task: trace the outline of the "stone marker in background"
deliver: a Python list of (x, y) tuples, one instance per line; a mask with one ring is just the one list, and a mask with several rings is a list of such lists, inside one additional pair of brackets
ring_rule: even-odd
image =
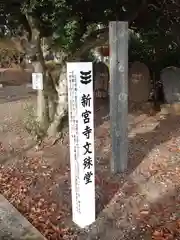
[(161, 78), (163, 85), (164, 94), (166, 102), (170, 104), (177, 102), (180, 102), (180, 68), (176, 68), (176, 67), (171, 66), (162, 70), (161, 74)]
[(32, 73), (32, 88), (35, 90), (43, 90), (43, 75), (44, 74), (40, 73), (34, 72), (36, 73)]
[(135, 103), (147, 102), (149, 98), (150, 90), (150, 75), (148, 67), (143, 63), (139, 62), (136, 62), (132, 63), (129, 73), (129, 98), (130, 102), (137, 102)]
[(94, 64), (94, 70), (93, 68), (94, 74), (94, 89), (95, 97), (98, 98), (107, 98), (109, 94), (109, 70), (108, 66), (104, 63), (103, 62), (99, 62)]

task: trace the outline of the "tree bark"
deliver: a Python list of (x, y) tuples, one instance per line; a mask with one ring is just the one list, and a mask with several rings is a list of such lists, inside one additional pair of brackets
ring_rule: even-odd
[(50, 122), (53, 122), (56, 111), (57, 106), (57, 102), (55, 98), (53, 97), (49, 97), (49, 101), (48, 99), (49, 103), (49, 116)]
[(57, 92), (54, 86), (53, 85), (52, 80), (50, 77), (49, 81), (51, 85), (52, 86), (49, 86), (48, 96), (49, 112), (49, 116), (50, 124), (54, 119), (55, 115), (57, 106), (57, 101), (58, 99)]
[(51, 123), (54, 119), (55, 114), (56, 112), (58, 96), (56, 86), (59, 79), (58, 80), (59, 76), (59, 69), (58, 72), (58, 76), (57, 73), (54, 69), (54, 71), (50, 69), (47, 69), (48, 86), (49, 91), (48, 94), (49, 110), (49, 115), (50, 121)]
[(30, 35), (29, 39), (24, 38), (22, 42), (21, 40), (21, 44), (23, 48), (31, 60), (34, 67), (34, 70), (37, 74), (38, 72), (43, 74), (43, 90), (38, 90), (37, 99), (37, 119), (40, 125), (40, 128), (44, 131), (46, 131), (49, 125), (49, 119), (48, 98), (48, 79), (46, 75), (47, 71), (43, 54), (41, 46), (41, 35), (36, 23), (35, 19), (32, 17), (27, 15), (26, 18), (28, 25), (29, 25)]
[(64, 63), (64, 65), (61, 69), (61, 71), (57, 88), (58, 96), (58, 100), (56, 109), (56, 113), (55, 113), (53, 121), (50, 125), (48, 129), (47, 134), (50, 137), (55, 137), (59, 131), (59, 127), (61, 124), (63, 118), (67, 113), (68, 102), (67, 81), (66, 70), (66, 66)]

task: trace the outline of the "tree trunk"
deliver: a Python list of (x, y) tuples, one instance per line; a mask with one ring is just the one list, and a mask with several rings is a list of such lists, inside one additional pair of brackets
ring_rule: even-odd
[(64, 65), (63, 67), (62, 65), (61, 72), (59, 78), (57, 89), (58, 93), (58, 97), (56, 111), (53, 121), (50, 125), (48, 129), (47, 133), (49, 137), (56, 137), (57, 133), (59, 132), (59, 128), (62, 122), (63, 117), (67, 114), (68, 102), (68, 93), (67, 82), (66, 69), (66, 65)]
[(43, 68), (40, 62), (33, 62), (34, 70), (34, 72), (38, 73), (42, 73), (43, 75), (43, 90), (37, 90), (37, 119), (40, 125), (40, 128), (46, 130), (48, 128), (49, 124), (49, 113), (48, 102), (46, 82), (46, 75), (43, 71)]
[(57, 98), (53, 96), (48, 96), (49, 106), (49, 115), (50, 121), (51, 123), (54, 119), (55, 113), (56, 113), (57, 105)]
[[(49, 86), (48, 98), (49, 110), (49, 119), (51, 123), (54, 119), (56, 112), (57, 104), (58, 96), (56, 91), (57, 90), (53, 88), (55, 87), (51, 84), (51, 86)], [(51, 79), (50, 80), (51, 82)]]
[(43, 75), (43, 90), (36, 90), (38, 91), (37, 98), (37, 119), (40, 125), (41, 131), (42, 129), (45, 133), (49, 125), (49, 118), (48, 97), (48, 79), (46, 75), (47, 70), (46, 69), (43, 53), (41, 46), (41, 35), (34, 18), (28, 15), (26, 17), (30, 28), (31, 30), (30, 39), (23, 39), (25, 40), (20, 42), (23, 48), (29, 57), (32, 61), (33, 66), (36, 73), (42, 73)]
[[(54, 119), (54, 117), (56, 112), (57, 102), (58, 96), (56, 88), (57, 82), (56, 76), (53, 75), (51, 70), (47, 67), (46, 76), (48, 80), (48, 96), (49, 112), (49, 116), (50, 124)], [(57, 75), (59, 76), (59, 74)], [(58, 78), (59, 81), (59, 77)]]
[[(108, 28), (103, 30), (102, 29), (93, 34), (90, 34), (86, 39), (81, 47), (81, 48), (76, 49), (68, 55), (68, 54), (64, 56), (64, 58), (62, 61), (60, 75), (58, 83), (58, 87), (56, 89), (58, 93), (58, 97), (56, 111), (53, 121), (50, 125), (48, 129), (47, 134), (49, 137), (56, 137), (59, 132), (62, 122), (63, 119), (66, 115), (68, 111), (68, 92), (66, 70), (66, 62), (68, 61), (72, 62), (73, 61), (80, 61), (80, 60), (84, 54), (85, 54), (91, 49), (101, 45), (106, 41), (107, 41), (108, 33)], [(102, 33), (101, 37), (96, 37), (101, 33)]]
[(105, 33), (100, 37), (102, 38), (97, 38), (97, 34), (93, 34), (87, 37), (86, 40), (79, 50), (76, 49), (73, 55), (73, 53), (64, 57), (64, 60), (62, 60), (63, 65), (61, 65), (60, 77), (59, 78), (57, 90), (58, 94), (58, 97), (56, 111), (53, 122), (50, 125), (48, 129), (47, 134), (49, 137), (56, 137), (59, 132), (62, 122), (63, 118), (65, 117), (68, 112), (68, 91), (66, 71), (66, 62), (68, 61), (72, 62), (73, 61), (80, 61), (81, 57), (85, 54), (91, 49), (98, 46), (103, 44), (107, 39), (108, 33), (107, 29), (101, 32)]

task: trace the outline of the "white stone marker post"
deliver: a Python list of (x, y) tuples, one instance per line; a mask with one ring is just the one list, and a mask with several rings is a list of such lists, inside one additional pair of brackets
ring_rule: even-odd
[(93, 86), (93, 73), (92, 62), (68, 62), (67, 65), (68, 93), (69, 124), (70, 150), (71, 178), (72, 202), (72, 210), (73, 220), (79, 227), (83, 228), (91, 224), (95, 221), (95, 182), (94, 159), (94, 119)]

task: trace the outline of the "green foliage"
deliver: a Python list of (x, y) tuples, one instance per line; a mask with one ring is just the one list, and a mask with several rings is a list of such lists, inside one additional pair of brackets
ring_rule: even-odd
[(179, 56), (180, 54), (180, 49), (178, 45), (174, 42), (172, 36), (168, 37), (164, 40), (164, 36), (160, 35), (160, 32), (158, 32), (150, 30), (149, 32), (145, 33), (137, 34), (133, 33), (130, 35), (129, 52), (129, 59), (131, 62), (136, 61), (141, 61), (147, 64), (150, 68), (160, 71), (164, 68), (171, 65), (175, 66), (179, 66), (180, 64)]
[(57, 27), (53, 34), (52, 38), (53, 42), (53, 46), (58, 47), (56, 46), (60, 46), (62, 50), (66, 51), (70, 51), (73, 47), (74, 45), (74, 41), (75, 37), (77, 34), (80, 28), (80, 24), (78, 20), (72, 20), (68, 22), (63, 26), (65, 27), (59, 26)]
[[(3, 16), (0, 12), (1, 19), (7, 19), (6, 24), (13, 29), (19, 29), (16, 33), (20, 35), (20, 27), (22, 25), (28, 30), (27, 22), (23, 16), (25, 15), (32, 16), (35, 21), (36, 26), (40, 32), (42, 37), (52, 37), (52, 47), (58, 47), (65, 52), (72, 52), (81, 46), (86, 35), (93, 30), (97, 29), (97, 25), (102, 24), (107, 26), (110, 21), (114, 20), (129, 21), (131, 27), (135, 32), (140, 34), (141, 38), (134, 37), (130, 43), (130, 59), (137, 57), (142, 60), (153, 62), (157, 58), (163, 58), (168, 52), (173, 53), (173, 58), (176, 56), (177, 46), (175, 51), (169, 48), (170, 42), (171, 44), (173, 39), (178, 44), (178, 33), (180, 29), (180, 7), (177, 0), (173, 1), (168, 0), (166, 1), (161, 0), (157, 1), (129, 0), (128, 1), (122, 0), (100, 1), (92, 0), (87, 1), (81, 0), (17, 0), (17, 4), (11, 4), (14, 0), (7, 1), (3, 0), (4, 7)], [(154, 56), (154, 49), (158, 50), (159, 53)]]
[(43, 38), (44, 37), (53, 36), (55, 42), (59, 43), (65, 50), (69, 50), (74, 49), (76, 44), (80, 45), (83, 35), (86, 34), (88, 27), (92, 25), (103, 24), (107, 25), (110, 20), (116, 20), (114, 19), (124, 20), (129, 18), (137, 12), (142, 3), (138, 0), (130, 1), (119, 0), (105, 1), (100, 0), (98, 1), (92, 0), (89, 1), (79, 0), (25, 0), (19, 1), (19, 4), (12, 10), (9, 3), (4, 1), (5, 11), (5, 15), (8, 19), (14, 17), (15, 21), (11, 21), (12, 26), (15, 22), (17, 25), (17, 19), (25, 26), (25, 21), (19, 16), (25, 14), (31, 16), (35, 19), (36, 25), (40, 31)]

